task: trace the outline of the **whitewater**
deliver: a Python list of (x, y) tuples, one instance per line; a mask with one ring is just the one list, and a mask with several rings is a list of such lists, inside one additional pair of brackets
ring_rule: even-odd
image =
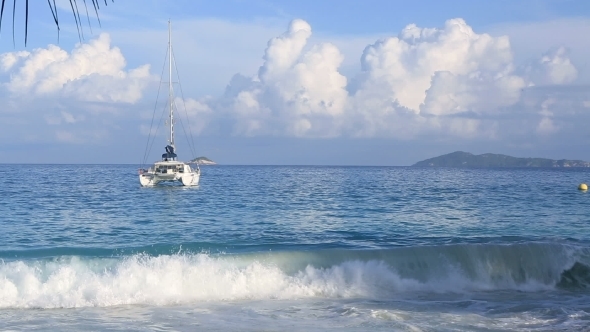
[(590, 331), (590, 194), (577, 190), (577, 185), (590, 179), (589, 169), (474, 169), (391, 167), (250, 166), (204, 166), (201, 184), (195, 188), (172, 187), (140, 188), (136, 180), (136, 167), (129, 165), (9, 165), (0, 169), (0, 186), (4, 199), (0, 203), (0, 330), (166, 330), (177, 331), (216, 330), (363, 331), (370, 330), (408, 331)]

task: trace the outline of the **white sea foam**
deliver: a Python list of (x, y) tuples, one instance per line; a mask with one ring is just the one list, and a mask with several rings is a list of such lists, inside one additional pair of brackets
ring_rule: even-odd
[(153, 256), (137, 255), (119, 259), (66, 257), (48, 261), (16, 261), (0, 263), (0, 308), (42, 308), (99, 307), (126, 304), (170, 305), (209, 301), (231, 301), (277, 299), (326, 298), (392, 298), (404, 292), (463, 292), (505, 287), (526, 290), (546, 289), (554, 286), (531, 280), (524, 283), (507, 282), (502, 284), (482, 278), (474, 280), (465, 276), (460, 269), (422, 280), (401, 276), (391, 266), (380, 260), (354, 260), (341, 262), (322, 268), (309, 265), (296, 271), (287, 273), (280, 265), (263, 260), (233, 256), (223, 256), (213, 257), (206, 254), (180, 255)]

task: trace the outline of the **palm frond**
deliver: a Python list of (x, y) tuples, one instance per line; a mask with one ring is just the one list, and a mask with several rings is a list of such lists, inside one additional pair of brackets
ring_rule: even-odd
[(93, 5), (95, 10), (95, 12), (99, 25), (100, 28), (101, 26), (101, 24), (100, 19), (98, 14), (98, 10), (99, 8), (97, 3), (96, 1), (98, 0), (92, 0)]
[(77, 17), (76, 15), (77, 9), (77, 5), (75, 10), (74, 7), (73, 3), (75, 3), (75, 1), (69, 0), (69, 2), (71, 6), (72, 12), (74, 16), (78, 32), (79, 40), (81, 41), (83, 37), (83, 32), (81, 37), (80, 33), (81, 25), (81, 21), (80, 23), (78, 19), (79, 13)]
[[(52, 13), (54, 20), (55, 23), (57, 27), (58, 33), (58, 44), (59, 42), (59, 33), (60, 31), (59, 22), (56, 4), (55, 5), (55, 0), (53, 0), (53, 5), (52, 7), (51, 0), (48, 0), (48, 3)], [(1, 15), (0, 13), (0, 17), (1, 19)]]
[(28, 20), (29, 4), (29, 0), (26, 0), (25, 17), (25, 45), (27, 44), (28, 28)]
[(15, 43), (14, 30), (15, 14), (16, 2), (16, 0), (13, 0), (13, 18), (12, 27), (13, 47), (15, 47)]
[(89, 17), (88, 10), (86, 2), (86, 0), (83, 0), (85, 8), (87, 19), (89, 26), (91, 34), (93, 34), (91, 25)]
[[(77, 0), (69, 0), (71, 10), (75, 21), (79, 39), (80, 41), (84, 40), (83, 24), (77, 3)], [(55, 24), (57, 28), (58, 38), (58, 42), (59, 44), (60, 32), (60, 22), (58, 16), (58, 9), (55, 0), (47, 0)], [(25, 47), (26, 47), (28, 40), (29, 10), (29, 0), (25, 0), (25, 26), (24, 37)], [(16, 47), (15, 36), (16, 7), (17, 1), (13, 0), (12, 15), (12, 31), (13, 47)], [(99, 27), (102, 27), (98, 12), (100, 8), (99, 0), (91, 0), (94, 8), (95, 14), (98, 21)], [(0, 31), (1, 33), (2, 23), (4, 16), (4, 11), (6, 3), (6, 0), (1, 0), (0, 5)], [(83, 0), (86, 15), (91, 34), (93, 33), (87, 4), (86, 0)], [(105, 6), (109, 5), (106, 0), (104, 0)], [(39, 2), (31, 2), (31, 3), (37, 5)], [(35, 6), (32, 7), (34, 10)]]
[(1, 25), (3, 13), (5, 4), (5, 0), (2, 0), (2, 2), (0, 12), (0, 32), (1, 30)]

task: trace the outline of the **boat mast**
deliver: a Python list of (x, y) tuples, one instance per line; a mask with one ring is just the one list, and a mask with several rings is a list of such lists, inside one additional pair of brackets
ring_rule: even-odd
[(169, 104), (170, 111), (169, 115), (170, 129), (170, 134), (169, 143), (175, 150), (174, 137), (174, 122), (173, 101), (173, 97), (172, 74), (172, 56), (171, 33), (171, 23), (169, 19), (168, 24), (168, 30), (169, 48), (168, 52), (169, 56)]

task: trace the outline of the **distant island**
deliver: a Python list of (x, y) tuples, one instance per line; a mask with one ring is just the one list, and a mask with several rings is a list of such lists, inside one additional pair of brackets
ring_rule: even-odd
[(466, 152), (458, 151), (418, 162), (411, 166), (426, 167), (590, 167), (590, 162), (578, 160), (555, 160), (543, 158), (520, 158), (499, 154), (493, 154), (489, 153), (476, 155)]
[(213, 161), (206, 157), (203, 156), (199, 157), (198, 157), (190, 161), (193, 163), (196, 163), (202, 165), (217, 165), (217, 163)]

